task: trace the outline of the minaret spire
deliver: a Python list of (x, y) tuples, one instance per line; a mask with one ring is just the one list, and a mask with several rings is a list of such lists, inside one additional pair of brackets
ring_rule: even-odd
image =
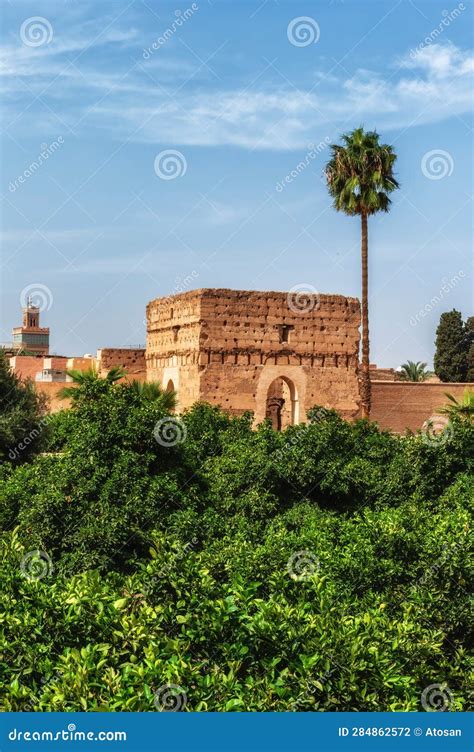
[(49, 351), (49, 328), (40, 327), (40, 306), (34, 304), (33, 297), (30, 293), (25, 300), (26, 305), (23, 309), (23, 322), (21, 327), (15, 327), (13, 330), (13, 343), (16, 349), (39, 355), (47, 355)]

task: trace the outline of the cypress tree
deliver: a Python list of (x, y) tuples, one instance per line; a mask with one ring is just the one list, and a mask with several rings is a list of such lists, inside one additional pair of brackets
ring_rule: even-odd
[(466, 380), (467, 368), (467, 355), (465, 329), (460, 311), (454, 310), (441, 314), (440, 321), (436, 331), (434, 366), (435, 374), (444, 382), (462, 382)]
[(466, 382), (474, 382), (474, 316), (472, 316), (467, 319), (465, 327), (466, 332), (466, 336), (467, 362)]

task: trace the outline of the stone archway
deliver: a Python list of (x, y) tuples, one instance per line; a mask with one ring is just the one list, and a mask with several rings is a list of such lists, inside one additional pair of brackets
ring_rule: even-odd
[(285, 376), (279, 376), (272, 381), (268, 387), (266, 398), (266, 408), (265, 417), (270, 419), (275, 430), (280, 431), (284, 429), (288, 426), (297, 423), (299, 419), (298, 410), (298, 399), (296, 387), (292, 381)]
[(174, 383), (172, 379), (169, 379), (167, 384), (166, 387), (166, 392), (173, 392), (177, 391), (175, 389)]

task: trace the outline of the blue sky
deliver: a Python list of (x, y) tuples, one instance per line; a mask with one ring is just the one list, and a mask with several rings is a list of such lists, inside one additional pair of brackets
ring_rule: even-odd
[(370, 221), (370, 299), (372, 362), (395, 367), (407, 359), (432, 361), (435, 330), (441, 312), (457, 307), (466, 316), (472, 314), (472, 3), (331, 0), (316, 2), (273, 0), (173, 2), (130, 0), (91, 2), (75, 0), (4, 0), (2, 7), (2, 199), (2, 341), (11, 341), (10, 329), (20, 321), (20, 298), (30, 289), (44, 308), (41, 320), (52, 329), (52, 350), (65, 355), (93, 352), (99, 347), (145, 343), (145, 304), (152, 298), (195, 287), (284, 290), (303, 284), (322, 292), (360, 296), (359, 222), (333, 211), (322, 176), (331, 143), (353, 127), (375, 128), (398, 151), (397, 174), (401, 185), (390, 213)]

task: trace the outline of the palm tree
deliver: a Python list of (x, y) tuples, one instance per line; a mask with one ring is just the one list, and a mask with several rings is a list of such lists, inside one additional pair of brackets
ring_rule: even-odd
[[(73, 369), (67, 371), (67, 374), (76, 386), (66, 387), (62, 388), (58, 394), (61, 399), (75, 399), (77, 396), (77, 387), (91, 385), (101, 380), (97, 367), (93, 366), (84, 371)], [(125, 376), (127, 372), (120, 366), (113, 366), (108, 372), (103, 380), (112, 384)]]
[(177, 404), (176, 393), (172, 391), (163, 390), (161, 384), (158, 382), (141, 382), (137, 380), (133, 380), (124, 385), (124, 386), (134, 393), (151, 401), (160, 399), (164, 408), (170, 411), (174, 410)]
[(361, 126), (348, 134), (342, 136), (342, 145), (335, 144), (331, 146), (331, 158), (326, 167), (325, 172), (329, 193), (334, 198), (333, 206), (339, 211), (351, 216), (360, 215), (361, 223), (362, 294), (361, 298), (362, 318), (361, 399), (361, 415), (366, 418), (370, 417), (371, 399), (371, 390), (369, 366), (369, 324), (368, 301), (368, 216), (381, 211), (388, 212), (391, 202), (389, 194), (399, 186), (392, 171), (397, 157), (391, 145), (379, 144), (379, 135), (374, 131), (365, 132)]
[(401, 380), (415, 382), (423, 382), (432, 374), (426, 370), (427, 363), (421, 362), (413, 362), (409, 360), (401, 366), (400, 375)]
[(446, 397), (450, 400), (451, 404), (440, 409), (439, 412), (447, 415), (451, 417), (455, 416), (465, 420), (472, 421), (474, 417), (474, 391), (467, 389), (465, 389), (461, 400), (459, 402), (451, 393), (445, 393)]

